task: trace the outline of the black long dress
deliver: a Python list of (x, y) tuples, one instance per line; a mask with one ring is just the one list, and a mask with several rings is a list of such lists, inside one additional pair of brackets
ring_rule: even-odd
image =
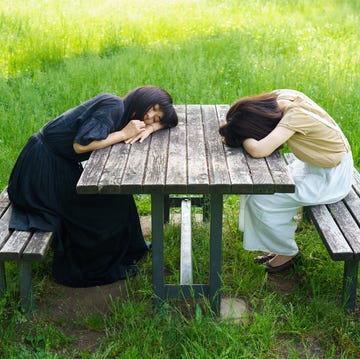
[(90, 153), (76, 154), (72, 147), (74, 142), (85, 146), (94, 140), (103, 139), (110, 133), (123, 128), (126, 124), (123, 119), (124, 103), (122, 99), (112, 94), (101, 94), (66, 112), (47, 124), (37, 133), (30, 137), (19, 156), (10, 176), (8, 187), (8, 191), (13, 207), (10, 223), (10, 228), (21, 230), (37, 229), (55, 232), (55, 237), (52, 245), (54, 250), (53, 273), (55, 280), (67, 286), (82, 287), (106, 284), (136, 274), (137, 269), (134, 263), (144, 255), (147, 249), (141, 230), (139, 218), (133, 197), (129, 195), (77, 195), (76, 184), (82, 172), (81, 162), (89, 158)]

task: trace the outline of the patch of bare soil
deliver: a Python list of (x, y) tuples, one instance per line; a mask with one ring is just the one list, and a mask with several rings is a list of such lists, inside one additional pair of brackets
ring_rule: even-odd
[(301, 282), (301, 277), (296, 275), (291, 275), (291, 276), (281, 273), (277, 273), (279, 274), (274, 274), (268, 275), (267, 283), (269, 290), (274, 291), (276, 291), (282, 294), (282, 295), (286, 295), (291, 293), (295, 286), (297, 286), (302, 283)]
[[(285, 272), (279, 273), (268, 275), (267, 284), (269, 290), (279, 292), (283, 297), (291, 293), (295, 287), (301, 285), (302, 281), (301, 276), (293, 273), (292, 274)], [(295, 342), (293, 344), (299, 358), (306, 358), (310, 357), (323, 358), (321, 347), (318, 344), (316, 338), (309, 337), (305, 339), (307, 343), (305, 346)], [(283, 348), (279, 347), (278, 349), (280, 354), (283, 350), (283, 358), (288, 357), (288, 348), (286, 347)], [(285, 333), (284, 335), (284, 341), (287, 341)]]
[(53, 294), (47, 294), (46, 298), (38, 300), (35, 304), (36, 311), (45, 315), (62, 319), (80, 320), (92, 314), (110, 314), (111, 301), (117, 297), (126, 295), (126, 289), (125, 280), (123, 281), (119, 281), (111, 284), (100, 286), (85, 288), (73, 288), (63, 286), (54, 282), (50, 283), (51, 288), (48, 289)]
[[(52, 323), (67, 336), (75, 338), (71, 348), (78, 352), (85, 351), (92, 352), (97, 350), (100, 340), (105, 337), (104, 331), (91, 328), (86, 322), (88, 317), (107, 315), (111, 313), (111, 304), (114, 299), (128, 297), (125, 280), (106, 285), (86, 288), (74, 288), (61, 285), (55, 282), (50, 279), (47, 285), (46, 295), (35, 299), (33, 321), (36, 322), (41, 320)], [(151, 216), (141, 217), (141, 224), (144, 236), (151, 234)]]
[(34, 320), (46, 321), (52, 323), (67, 336), (74, 338), (72, 345), (72, 349), (78, 352), (84, 351), (93, 352), (98, 349), (99, 341), (106, 336), (104, 331), (95, 329), (86, 324), (86, 319), (93, 316), (100, 316), (109, 314), (111, 311), (111, 303), (115, 298), (127, 296), (125, 281), (119, 281), (108, 285), (86, 288), (72, 288), (63, 286), (54, 282), (49, 283), (48, 293), (42, 298), (38, 298), (34, 304), (35, 311)]

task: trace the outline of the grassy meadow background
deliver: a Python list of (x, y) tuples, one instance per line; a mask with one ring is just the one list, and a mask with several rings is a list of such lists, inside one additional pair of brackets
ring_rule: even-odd
[[(161, 86), (171, 93), (176, 104), (192, 104), (231, 103), (240, 97), (281, 88), (292, 88), (305, 92), (329, 112), (343, 129), (351, 144), (355, 165), (359, 170), (360, 48), (360, 4), (358, 0), (246, 0), (221, 1), (213, 0), (140, 0), (134, 1), (86, 0), (0, 0), (0, 190), (5, 186), (12, 167), (27, 138), (45, 123), (64, 111), (101, 92), (111, 92), (123, 96), (131, 89), (140, 85), (151, 84)], [(250, 309), (248, 319), (240, 324), (216, 321), (212, 318), (206, 303), (187, 313), (170, 304), (156, 317), (151, 310), (151, 258), (147, 258), (141, 265), (140, 275), (127, 282), (127, 297), (113, 300), (111, 314), (102, 316), (94, 314), (75, 320), (59, 321), (49, 317), (25, 317), (17, 308), (16, 269), (11, 265), (6, 269), (13, 280), (6, 297), (0, 300), (0, 358), (329, 358), (360, 358), (360, 329), (359, 308), (354, 315), (344, 317), (339, 302), (341, 295), (342, 265), (330, 260), (311, 224), (302, 221), (297, 232), (297, 239), (303, 255), (302, 261), (283, 281), (291, 285), (287, 291), (273, 285), (263, 270), (253, 263), (254, 253), (242, 251), (241, 236), (237, 229), (238, 196), (226, 196), (225, 200), (224, 233), (223, 295), (245, 299)], [(195, 224), (193, 229), (196, 242), (194, 253), (196, 281), (207, 280), (207, 224)], [(171, 274), (169, 280), (178, 281), (179, 227), (174, 223), (166, 228), (166, 264)], [(51, 259), (35, 267), (35, 297), (39, 302), (52, 292)], [(97, 344), (87, 348), (73, 332), (99, 333)], [(138, 196), (137, 201), (141, 215), (149, 214), (149, 198)]]

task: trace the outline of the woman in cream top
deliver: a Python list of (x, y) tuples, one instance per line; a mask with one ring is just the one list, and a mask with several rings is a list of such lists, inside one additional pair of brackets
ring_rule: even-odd
[(260, 95), (241, 98), (231, 106), (226, 117), (226, 124), (220, 127), (219, 132), (225, 144), (231, 146), (242, 146), (252, 156), (257, 158), (267, 156), (286, 143), (288, 147), (295, 155), (296, 159), (289, 167), (296, 185), (295, 193), (276, 193), (272, 195), (257, 195), (241, 196), (239, 226), (243, 233), (244, 249), (265, 251), (265, 255), (256, 257), (257, 262), (266, 264), (266, 270), (270, 273), (279, 272), (291, 266), (298, 257), (299, 250), (295, 240), (296, 222), (294, 218), (300, 207), (335, 202), (345, 197), (351, 189), (353, 162), (349, 143), (339, 127), (329, 114), (303, 93), (293, 90), (283, 89)]

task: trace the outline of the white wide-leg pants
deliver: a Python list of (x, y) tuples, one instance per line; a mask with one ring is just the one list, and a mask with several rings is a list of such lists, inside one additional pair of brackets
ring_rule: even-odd
[(276, 193), (272, 195), (241, 195), (240, 202), (239, 229), (244, 232), (243, 239), (243, 247), (248, 250), (257, 250), (284, 255), (292, 256), (298, 253), (298, 247), (295, 241), (296, 222), (294, 218), (300, 207), (321, 204), (337, 202), (346, 196), (350, 192), (353, 175), (353, 161), (351, 153), (345, 153), (341, 163), (335, 168), (321, 168), (301, 161), (297, 159), (288, 166), (295, 183), (295, 193)]

